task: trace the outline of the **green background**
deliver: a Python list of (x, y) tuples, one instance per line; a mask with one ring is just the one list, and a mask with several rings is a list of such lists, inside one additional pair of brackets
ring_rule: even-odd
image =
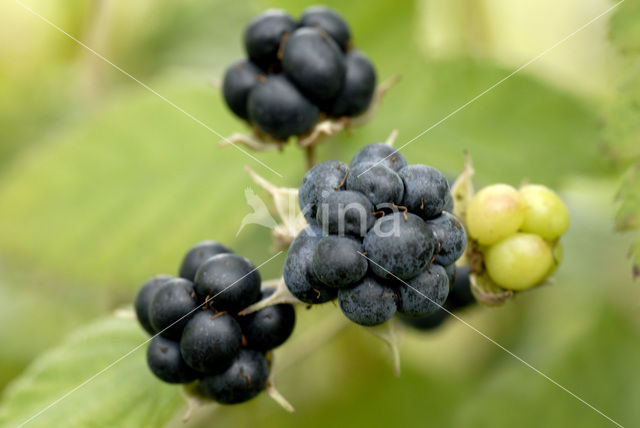
[[(242, 217), (250, 212), (242, 193), (247, 186), (266, 197), (242, 170), (244, 164), (278, 185), (297, 187), (305, 170), (302, 152), (292, 143), (281, 153), (254, 154), (284, 177), (277, 176), (233, 148), (218, 149), (219, 138), (16, 3), (0, 5), (0, 341), (0, 424), (14, 427), (146, 340), (134, 321), (112, 317), (114, 310), (129, 305), (142, 281), (155, 273), (174, 273), (186, 248), (203, 239), (218, 239), (259, 264), (273, 255), (269, 230), (250, 225), (235, 237)], [(603, 152), (603, 123), (627, 64), (623, 52), (608, 42), (608, 14), (403, 149), (411, 163), (428, 163), (453, 176), (461, 171), (466, 149), (474, 159), (476, 187), (497, 181), (518, 185), (523, 179), (555, 187), (569, 206), (573, 224), (564, 239), (564, 261), (551, 284), (521, 295), (499, 308), (473, 308), (459, 314), (464, 320), (625, 427), (640, 421), (637, 398), (640, 394), (640, 289), (632, 282), (627, 252), (633, 237), (614, 232), (614, 196), (620, 180), (620, 167)], [(159, 383), (145, 368), (143, 346), (31, 422), (31, 426), (452, 426), (608, 426), (609, 421), (459, 321), (450, 320), (435, 333), (402, 332), (402, 377), (394, 378), (386, 346), (362, 328), (344, 323), (337, 307), (329, 304), (307, 310), (298, 307), (298, 325), (291, 340), (275, 352), (278, 387), (298, 410), (288, 415), (265, 395), (237, 407), (201, 407), (186, 425), (180, 419), (186, 408), (177, 388)], [(349, 19), (357, 45), (374, 60), (381, 81), (399, 73), (402, 80), (387, 94), (373, 122), (323, 144), (319, 158), (349, 160), (362, 145), (383, 140), (396, 128), (400, 146), (614, 4), (606, 1), (528, 2), (455, 0), (373, 1), (329, 2)], [(297, 15), (308, 1), (97, 0), (92, 2), (31, 0), (25, 4), (224, 136), (247, 128), (225, 108), (216, 85), (226, 65), (242, 55), (241, 32), (251, 17), (267, 7), (282, 7)], [(260, 270), (264, 278), (277, 278), (285, 257), (280, 256)], [(616, 12), (620, 17), (636, 4), (629, 0)]]

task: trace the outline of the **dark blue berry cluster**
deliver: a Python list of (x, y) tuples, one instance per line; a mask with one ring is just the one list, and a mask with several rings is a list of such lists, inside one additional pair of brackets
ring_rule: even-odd
[(263, 133), (277, 140), (285, 140), (291, 136), (307, 134), (319, 119), (326, 117), (337, 118), (355, 116), (364, 112), (371, 102), (375, 90), (376, 74), (372, 63), (362, 52), (353, 48), (350, 28), (344, 19), (333, 10), (323, 6), (314, 6), (306, 9), (297, 21), (284, 11), (274, 9), (265, 11), (253, 19), (245, 30), (244, 43), (248, 59), (241, 59), (231, 65), (226, 71), (223, 84), (223, 94), (227, 104), (234, 114), (250, 123)]
[(460, 221), (450, 212), (453, 206), (448, 181), (438, 170), (426, 165), (409, 165), (403, 155), (384, 143), (367, 145), (356, 154), (350, 165), (336, 161), (328, 161), (317, 165), (307, 172), (299, 189), (299, 201), (302, 211), (310, 225), (297, 236), (290, 246), (284, 268), (284, 280), (291, 293), (299, 299), (310, 304), (326, 302), (337, 297), (343, 313), (351, 320), (362, 325), (377, 325), (385, 322), (397, 312), (408, 317), (424, 317), (434, 312), (445, 302), (455, 270), (455, 262), (464, 252), (466, 245), (466, 233)]
[(153, 337), (146, 352), (149, 369), (161, 380), (171, 383), (187, 383), (199, 380), (199, 390), (208, 397), (223, 404), (241, 403), (252, 398), (265, 388), (270, 368), (265, 354), (288, 339), (294, 328), (295, 313), (292, 305), (284, 304), (270, 306), (245, 316), (239, 316), (237, 312), (273, 293), (272, 289), (261, 289), (261, 278), (254, 264), (246, 258), (233, 253), (230, 249), (215, 241), (204, 241), (193, 246), (184, 257), (177, 278), (166, 275), (154, 276), (143, 285), (135, 299), (135, 310), (140, 324)]

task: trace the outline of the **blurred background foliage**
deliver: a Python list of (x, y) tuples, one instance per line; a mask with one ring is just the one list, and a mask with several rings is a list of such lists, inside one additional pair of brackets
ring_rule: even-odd
[[(0, 424), (15, 426), (139, 344), (145, 336), (133, 322), (109, 316), (116, 309), (130, 304), (141, 282), (157, 272), (174, 273), (186, 248), (206, 237), (223, 241), (258, 264), (272, 256), (269, 230), (251, 225), (235, 237), (242, 217), (250, 211), (242, 196), (245, 186), (258, 190), (241, 168), (246, 164), (278, 185), (297, 186), (305, 170), (302, 153), (292, 144), (282, 152), (256, 155), (283, 175), (281, 179), (233, 148), (218, 149), (219, 138), (28, 11), (15, 1), (0, 5), (0, 219), (0, 391)], [(473, 308), (461, 317), (623, 425), (639, 421), (640, 376), (636, 367), (640, 357), (640, 290), (632, 281), (627, 253), (634, 237), (613, 230), (638, 228), (638, 159), (640, 16), (637, 0), (627, 0), (615, 12), (600, 19), (405, 148), (409, 161), (431, 164), (454, 176), (462, 167), (464, 149), (474, 157), (477, 186), (502, 181), (517, 185), (524, 179), (556, 187), (568, 203), (573, 223), (565, 241), (565, 259), (552, 285), (524, 294), (498, 309)], [(455, 319), (435, 333), (404, 332), (401, 348), (403, 375), (394, 379), (384, 345), (359, 327), (343, 325), (334, 304), (298, 312), (298, 325), (291, 341), (276, 352), (279, 388), (297, 407), (296, 415), (287, 415), (265, 396), (239, 407), (198, 409), (187, 426), (413, 425), (456, 426), (605, 426), (608, 421)], [(400, 129), (400, 146), (614, 4), (605, 0), (513, 2), (507, 0), (395, 1), (326, 1), (345, 15), (352, 27), (356, 44), (375, 60), (381, 80), (398, 73), (403, 77), (385, 99), (374, 121), (322, 146), (319, 158), (348, 160), (361, 145), (385, 139), (392, 129)], [(297, 15), (310, 1), (137, 0), (58, 1), (30, 0), (24, 3), (223, 135), (247, 129), (225, 109), (216, 86), (225, 66), (242, 54), (241, 34), (250, 18), (267, 7), (282, 7)], [(33, 426), (180, 426), (185, 407), (178, 389), (157, 382), (144, 366), (144, 349), (140, 349), (32, 422)], [(264, 279), (279, 276), (283, 255), (261, 269)]]

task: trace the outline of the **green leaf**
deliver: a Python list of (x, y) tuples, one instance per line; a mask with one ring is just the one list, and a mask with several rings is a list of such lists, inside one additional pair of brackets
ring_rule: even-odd
[(640, 57), (636, 57), (635, 64), (631, 66), (626, 80), (618, 90), (615, 96), (605, 110), (606, 124), (603, 135), (606, 153), (615, 163), (624, 165), (640, 156)]
[[(17, 376), (38, 354), (60, 342), (67, 333), (88, 320), (95, 318), (97, 313), (107, 313), (110, 299), (108, 293), (94, 288), (77, 287), (73, 288), (53, 278), (34, 272), (27, 274), (17, 274), (15, 268), (1, 264), (0, 269), (0, 336), (5, 343), (20, 343), (20, 346), (5, 346), (0, 354), (0, 389), (9, 381)], [(34, 335), (34, 329), (39, 333)]]
[[(75, 332), (58, 347), (42, 355), (16, 380), (6, 389), (0, 410), (0, 426), (14, 426), (24, 422), (97, 373), (145, 342), (146, 337), (135, 321), (112, 317), (98, 321)], [(169, 419), (184, 402), (176, 386), (165, 384), (155, 378), (147, 368), (145, 359), (144, 345), (30, 421), (29, 426), (38, 427), (64, 426), (69, 428), (92, 426), (112, 426), (125, 427), (160, 426)]]
[[(616, 196), (617, 205), (616, 216), (616, 228), (620, 231), (636, 230), (640, 228), (640, 158), (637, 163), (629, 168), (625, 176)], [(632, 270), (634, 278), (640, 277), (640, 233), (637, 233), (636, 239), (632, 244), (629, 252), (629, 256), (632, 261)]]
[[(251, 212), (241, 192), (247, 186), (257, 189), (241, 166), (246, 163), (265, 176), (280, 182), (297, 183), (302, 174), (303, 162), (290, 162), (301, 155), (294, 146), (284, 153), (255, 154), (265, 163), (287, 177), (281, 179), (235, 148), (217, 148), (220, 138), (150, 93), (140, 89), (129, 97), (115, 99), (109, 107), (84, 125), (55, 137), (50, 141), (27, 153), (5, 170), (0, 187), (0, 249), (13, 260), (26, 260), (76, 283), (111, 289), (135, 289), (149, 276), (159, 272), (175, 273), (183, 253), (194, 243), (208, 238), (220, 240), (259, 263), (269, 257), (270, 231), (252, 225), (235, 238), (243, 216)], [(179, 90), (166, 88), (161, 92), (188, 111), (192, 111), (223, 136), (244, 127), (225, 111), (217, 90), (183, 82)], [(280, 267), (274, 266), (272, 272), (277, 273)]]
[(628, 170), (624, 177), (621, 185), (616, 197), (618, 204), (616, 215), (616, 226), (619, 231), (624, 231), (636, 229), (640, 226), (640, 161)]
[[(626, 174), (616, 196), (617, 210), (615, 220), (618, 231), (634, 230), (640, 228), (640, 27), (638, 23), (640, 16), (640, 2), (636, 0), (627, 0), (616, 12), (610, 22), (610, 39), (627, 57), (626, 79), (620, 87), (605, 113), (606, 123), (604, 134), (606, 152), (613, 161), (624, 166), (633, 163)], [(640, 232), (628, 252), (632, 262), (632, 270), (634, 278), (640, 276)]]

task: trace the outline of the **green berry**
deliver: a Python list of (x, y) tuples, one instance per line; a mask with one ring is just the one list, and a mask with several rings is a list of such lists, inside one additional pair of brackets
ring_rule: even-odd
[(525, 212), (525, 205), (518, 191), (511, 186), (504, 184), (496, 184), (484, 188), (475, 195), (468, 206), (466, 222), (468, 234), (482, 245), (491, 245), (517, 232), (523, 224)]
[(569, 226), (569, 214), (567, 208), (563, 202), (555, 192), (545, 186), (539, 185), (526, 185), (521, 188), (519, 192), (525, 205), (525, 210), (524, 221), (521, 227), (522, 231), (536, 234), (548, 240), (553, 240), (558, 238), (565, 233)]
[(537, 235), (525, 233), (517, 233), (488, 248), (485, 254), (485, 266), (490, 278), (498, 285), (509, 290), (523, 290), (533, 287), (546, 278), (554, 263), (553, 253), (547, 242)]

